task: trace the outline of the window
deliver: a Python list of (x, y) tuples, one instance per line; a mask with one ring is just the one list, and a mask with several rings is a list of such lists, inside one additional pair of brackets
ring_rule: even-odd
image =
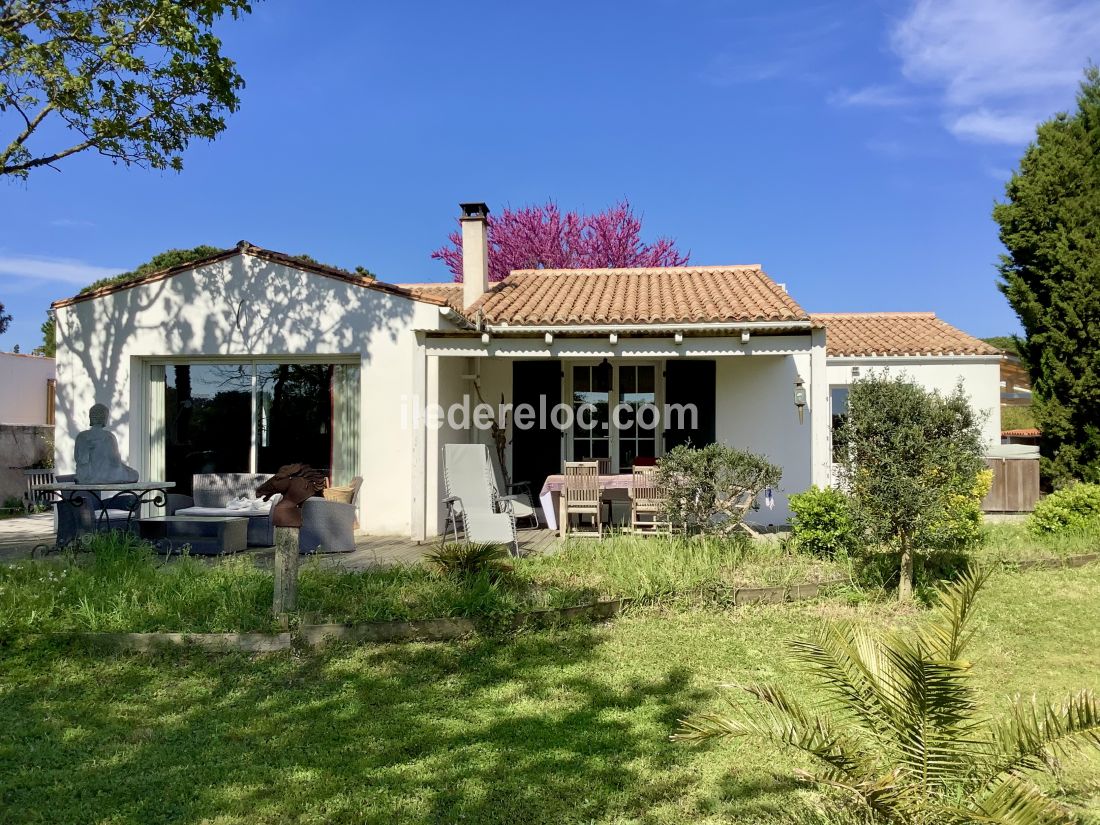
[(573, 366), (573, 383), (572, 402), (574, 417), (573, 440), (573, 461), (611, 457), (610, 409), (612, 390), (612, 370), (606, 361), (600, 364)]
[(838, 459), (837, 451), (839, 439), (837, 437), (847, 420), (849, 390), (848, 386), (832, 386), (830, 390), (831, 422), (831, 432), (833, 448), (832, 453), (834, 462)]
[(176, 484), (176, 492), (190, 493), (193, 475), (203, 473), (248, 472), (273, 473), (283, 464), (301, 462), (326, 471), (335, 484), (348, 483), (358, 472), (359, 387), (358, 364), (268, 363), (252, 362), (208, 362), (150, 365), (150, 471)]
[[(614, 367), (606, 360), (596, 364), (574, 365), (572, 369), (572, 403), (574, 415), (571, 452), (572, 460), (586, 460), (596, 458), (609, 458), (617, 472), (629, 472), (637, 458), (657, 458), (659, 423), (656, 410), (642, 411), (657, 404), (657, 367), (653, 364), (625, 364)], [(617, 421), (611, 417), (618, 406)]]
[(656, 407), (656, 368), (651, 365), (623, 365), (618, 368), (619, 378), (619, 403), (625, 407), (618, 420), (624, 425), (618, 431), (620, 472), (629, 472), (638, 457), (656, 459), (657, 416), (655, 409), (645, 409)]

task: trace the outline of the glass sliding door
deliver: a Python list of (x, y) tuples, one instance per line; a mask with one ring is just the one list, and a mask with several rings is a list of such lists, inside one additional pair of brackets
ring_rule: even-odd
[(152, 400), (149, 435), (150, 467), (164, 466), (164, 478), (176, 482), (175, 492), (190, 494), (193, 474), (235, 472), (273, 473), (283, 464), (304, 463), (326, 472), (334, 484), (346, 484), (359, 473), (359, 366), (355, 364), (250, 362), (240, 363), (200, 362), (189, 364), (151, 364), (149, 392), (163, 397), (163, 408)]
[(177, 364), (165, 366), (164, 398), (165, 434), (164, 443), (165, 479), (176, 482), (175, 492), (190, 494), (193, 474), (225, 472), (246, 472), (249, 468), (252, 439), (252, 367), (245, 364)]
[(257, 472), (273, 473), (281, 466), (293, 463), (304, 463), (328, 473), (332, 468), (333, 426), (333, 398), (332, 385), (334, 366), (321, 364), (259, 364), (256, 368), (257, 400)]

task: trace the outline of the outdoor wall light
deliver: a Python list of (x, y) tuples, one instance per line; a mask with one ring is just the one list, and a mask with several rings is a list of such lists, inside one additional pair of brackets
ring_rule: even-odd
[(544, 337), (545, 345), (549, 346), (553, 344), (554, 337), (552, 333), (547, 332)]
[(490, 333), (486, 332), (482, 332), (481, 339), (482, 343), (488, 345), (491, 339)]
[(742, 345), (745, 345), (749, 343), (751, 336), (750, 332), (747, 330), (743, 330), (741, 333), (740, 340)]
[(798, 412), (799, 422), (801, 425), (804, 421), (804, 412), (807, 402), (806, 390), (803, 381), (800, 376), (796, 376), (794, 383), (794, 402)]
[(674, 343), (677, 345), (681, 345), (683, 342), (683, 332), (676, 332), (674, 336)]
[(618, 341), (618, 334), (613, 332), (609, 336), (609, 343), (612, 345), (617, 345)]
[(851, 374), (852, 378), (860, 378), (860, 366), (853, 366), (851, 369)]

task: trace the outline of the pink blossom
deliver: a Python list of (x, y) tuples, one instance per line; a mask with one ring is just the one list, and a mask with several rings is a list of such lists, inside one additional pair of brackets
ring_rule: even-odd
[[(642, 222), (634, 213), (628, 201), (624, 200), (604, 211), (589, 215), (572, 212), (563, 213), (552, 200), (544, 205), (507, 209), (488, 219), (489, 261), (489, 281), (502, 281), (512, 270), (529, 269), (647, 267), (681, 266), (687, 264), (689, 256), (678, 251), (672, 238), (659, 238), (650, 245), (641, 240)], [(460, 231), (449, 234), (449, 244), (433, 252), (431, 258), (443, 261), (452, 272), (456, 282), (462, 282), (462, 253)]]

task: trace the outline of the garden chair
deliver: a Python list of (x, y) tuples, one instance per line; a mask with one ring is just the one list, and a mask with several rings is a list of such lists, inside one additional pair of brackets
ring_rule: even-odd
[(641, 466), (635, 465), (632, 470), (632, 483), (629, 491), (631, 502), (631, 530), (638, 533), (648, 532), (671, 531), (671, 525), (665, 518), (667, 497), (658, 485), (658, 472), (656, 466), (646, 465)]
[(592, 459), (597, 462), (599, 475), (608, 475), (612, 474), (612, 464), (610, 456)]
[(601, 492), (599, 484), (599, 466), (597, 461), (582, 461), (580, 462), (566, 462), (564, 466), (564, 478), (560, 501), (561, 519), (561, 532), (563, 536), (570, 532), (570, 518), (575, 515), (579, 517), (577, 521), (586, 516), (591, 517), (593, 522), (593, 534), (602, 539), (603, 529)]
[(446, 496), (443, 501), (447, 508), (447, 520), (457, 542), (458, 538), (458, 519), (462, 520), (464, 540), (469, 543), (507, 544), (515, 555), (519, 552), (512, 501), (498, 498), (488, 449), (485, 445), (471, 444), (447, 444), (443, 450), (444, 476)]

